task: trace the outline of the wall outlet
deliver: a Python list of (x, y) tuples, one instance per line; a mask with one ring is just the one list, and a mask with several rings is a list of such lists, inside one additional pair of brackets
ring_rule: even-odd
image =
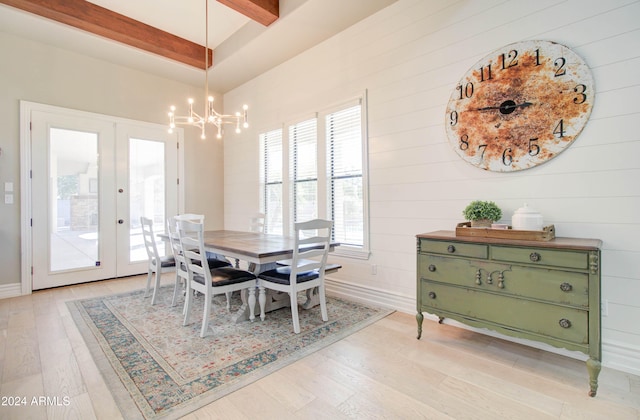
[(371, 274), (373, 275), (377, 275), (377, 266), (376, 264), (372, 264), (371, 267)]
[(603, 300), (601, 304), (601, 316), (608, 316), (608, 307), (609, 305), (608, 300)]

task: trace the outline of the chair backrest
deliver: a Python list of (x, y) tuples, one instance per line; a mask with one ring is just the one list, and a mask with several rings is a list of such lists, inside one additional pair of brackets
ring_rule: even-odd
[(179, 220), (177, 223), (177, 229), (182, 251), (187, 269), (189, 273), (189, 277), (192, 277), (194, 273), (202, 276), (205, 280), (204, 284), (208, 287), (211, 285), (211, 276), (204, 244), (204, 227), (202, 223), (197, 223), (187, 220)]
[(204, 223), (204, 215), (200, 214), (187, 213), (183, 214), (174, 216), (174, 218), (177, 222), (180, 221), (186, 221), (184, 220), (191, 221), (197, 223)]
[(186, 262), (178, 233), (177, 228), (175, 217), (171, 217), (167, 219), (167, 232), (170, 242), (170, 244), (176, 264), (177, 270), (179, 275), (184, 278), (188, 277)]
[(149, 260), (152, 264), (156, 264), (159, 260), (160, 257), (158, 252), (154, 234), (153, 229), (153, 222), (150, 218), (142, 217), (140, 219), (142, 229), (143, 239), (145, 247)]
[(257, 213), (257, 214), (250, 218), (249, 232), (253, 232), (264, 233), (265, 223), (265, 214), (263, 213)]
[[(319, 275), (324, 276), (324, 272), (330, 247), (330, 243), (333, 225), (333, 221), (318, 219), (307, 221), (294, 224), (295, 236), (295, 246), (293, 254), (293, 261), (291, 270), (292, 274), (292, 278), (299, 273), (314, 270), (318, 270)], [(320, 259), (314, 261), (313, 258)]]

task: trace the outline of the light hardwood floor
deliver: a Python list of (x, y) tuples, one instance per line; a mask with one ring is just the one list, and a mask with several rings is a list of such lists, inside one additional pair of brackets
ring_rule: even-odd
[[(416, 323), (414, 315), (396, 313), (338, 342), (188, 415), (186, 419), (452, 419), (640, 419), (640, 377), (603, 368), (597, 398), (587, 397), (588, 379), (584, 362), (426, 320), (422, 340), (416, 340)], [(138, 289), (144, 286), (145, 277), (137, 276), (36, 292), (29, 296), (0, 300), (0, 395), (5, 403), (16, 402), (12, 398), (24, 399), (26, 406), (16, 407), (0, 406), (0, 419), (118, 419), (122, 417), (67, 309), (64, 301)], [(50, 397), (41, 405), (31, 403), (34, 396)], [(168, 284), (172, 277), (164, 277)]]

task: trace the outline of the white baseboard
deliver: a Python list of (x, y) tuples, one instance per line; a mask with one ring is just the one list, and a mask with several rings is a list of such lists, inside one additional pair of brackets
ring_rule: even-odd
[(602, 345), (603, 355), (603, 365), (614, 369), (640, 376), (640, 348), (628, 345), (628, 344), (615, 341), (603, 341)]
[(12, 283), (10, 284), (0, 285), (0, 299), (2, 299), (20, 296), (22, 295), (22, 287), (21, 283)]
[[(383, 290), (355, 284), (327, 277), (326, 282), (326, 289), (328, 294), (343, 298), (376, 305), (412, 315), (416, 315), (416, 302), (414, 297), (410, 297)], [(612, 341), (602, 340), (602, 366), (640, 376), (640, 348), (623, 343)], [(589, 357), (579, 352), (558, 348), (539, 342), (514, 338), (486, 329), (477, 329), (452, 320), (445, 320), (445, 323), (457, 326), (462, 328), (540, 349), (580, 360), (585, 360)], [(425, 319), (438, 320), (436, 316), (424, 313)]]

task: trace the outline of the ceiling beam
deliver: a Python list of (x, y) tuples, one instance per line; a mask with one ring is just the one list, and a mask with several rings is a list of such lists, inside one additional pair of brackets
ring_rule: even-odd
[[(84, 0), (0, 0), (4, 4), (110, 39), (201, 69), (205, 69), (205, 47), (112, 11)], [(213, 51), (209, 48), (209, 68), (213, 63)]]
[(236, 11), (265, 26), (268, 26), (279, 18), (279, 0), (216, 0), (220, 3)]

